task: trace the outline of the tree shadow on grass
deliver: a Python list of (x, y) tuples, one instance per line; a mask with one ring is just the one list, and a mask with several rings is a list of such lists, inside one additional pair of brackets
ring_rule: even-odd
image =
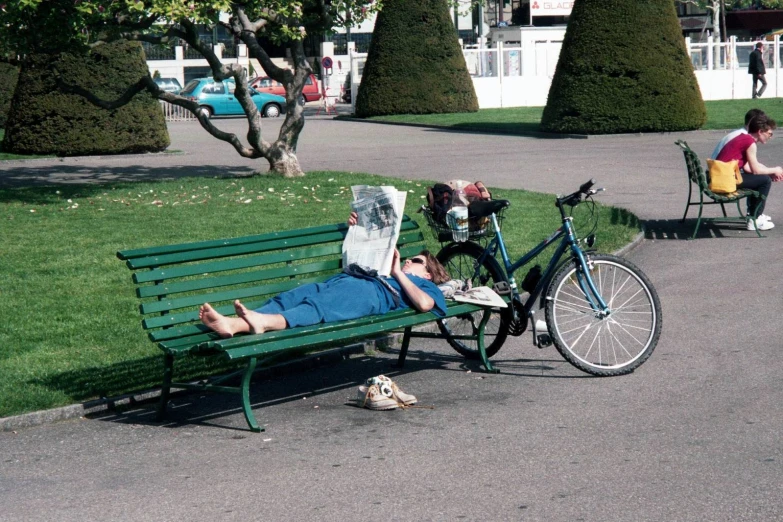
[(9, 198), (7, 189), (54, 187), (61, 190), (67, 187), (84, 195), (105, 191), (106, 184), (127, 183), (146, 181), (161, 181), (192, 177), (221, 178), (244, 177), (253, 175), (254, 169), (250, 167), (230, 165), (181, 166), (171, 167), (151, 167), (140, 165), (117, 167), (70, 165), (26, 165), (0, 171), (0, 202)]

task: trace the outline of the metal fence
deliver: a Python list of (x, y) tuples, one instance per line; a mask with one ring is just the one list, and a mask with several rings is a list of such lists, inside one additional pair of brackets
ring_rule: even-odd
[(163, 111), (166, 122), (187, 121), (195, 121), (197, 119), (193, 113), (179, 106), (168, 103), (160, 100), (160, 104)]
[[(754, 50), (756, 41), (739, 42), (736, 37), (732, 37), (726, 42), (716, 42), (710, 37), (704, 42), (693, 42), (686, 38), (686, 46), (695, 70), (719, 70), (744, 69), (748, 67), (750, 53)], [(772, 69), (783, 61), (783, 49), (778, 38), (773, 41), (766, 41), (762, 55), (765, 64), (768, 69)]]
[(157, 45), (146, 42), (142, 42), (142, 44), (147, 60), (172, 60), (176, 59), (176, 52), (174, 47), (162, 45)]

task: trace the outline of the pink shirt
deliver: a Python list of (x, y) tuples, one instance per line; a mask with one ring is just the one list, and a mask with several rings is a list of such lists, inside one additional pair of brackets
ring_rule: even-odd
[(749, 147), (755, 143), (755, 139), (749, 134), (741, 134), (728, 142), (721, 150), (716, 159), (719, 161), (728, 162), (734, 160), (738, 160), (738, 164), (741, 170), (747, 161), (746, 152)]

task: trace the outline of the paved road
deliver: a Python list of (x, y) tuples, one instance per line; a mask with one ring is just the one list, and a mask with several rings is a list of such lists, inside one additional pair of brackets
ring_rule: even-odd
[[(629, 255), (653, 280), (663, 303), (664, 333), (653, 357), (632, 375), (609, 379), (590, 378), (568, 366), (553, 349), (537, 350), (527, 335), (509, 342), (496, 357), (502, 375), (483, 375), (476, 365), (463, 363), (441, 343), (415, 343), (406, 370), (393, 378), (432, 408), (376, 413), (348, 405), (359, 379), (385, 371), (392, 353), (255, 384), (258, 417), (269, 426), (264, 435), (249, 434), (233, 401), (219, 397), (178, 397), (170, 424), (152, 424), (149, 406), (89, 420), (63, 422), (0, 435), (0, 520), (600, 520), (783, 520), (783, 453), (781, 449), (783, 382), (779, 355), (782, 271), (778, 269), (783, 225), (780, 185), (775, 185), (766, 211), (781, 223), (762, 240), (743, 230), (714, 229), (696, 241), (684, 241), (690, 227), (679, 227), (687, 187), (682, 156), (672, 141), (683, 136), (704, 156), (722, 133), (713, 132), (591, 138), (587, 140), (548, 140), (310, 119), (298, 150), (304, 168), (364, 171), (415, 179), (482, 178), (488, 185), (564, 193), (592, 176), (608, 189), (601, 199), (628, 208), (648, 222), (648, 239)], [(119, 158), (51, 160), (0, 165), (0, 183), (62, 182), (251, 173), (259, 164), (240, 159), (227, 147), (207, 137), (193, 124), (171, 125), (173, 145), (185, 154)], [(760, 152), (766, 164), (783, 164), (783, 142), (775, 140)], [(239, 129), (241, 121), (224, 122)]]

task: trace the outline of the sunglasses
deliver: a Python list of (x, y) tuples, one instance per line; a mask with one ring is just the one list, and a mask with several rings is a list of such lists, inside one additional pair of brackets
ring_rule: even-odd
[(426, 262), (424, 259), (417, 257), (407, 259), (412, 263), (424, 265), (425, 270), (427, 270), (427, 267)]

